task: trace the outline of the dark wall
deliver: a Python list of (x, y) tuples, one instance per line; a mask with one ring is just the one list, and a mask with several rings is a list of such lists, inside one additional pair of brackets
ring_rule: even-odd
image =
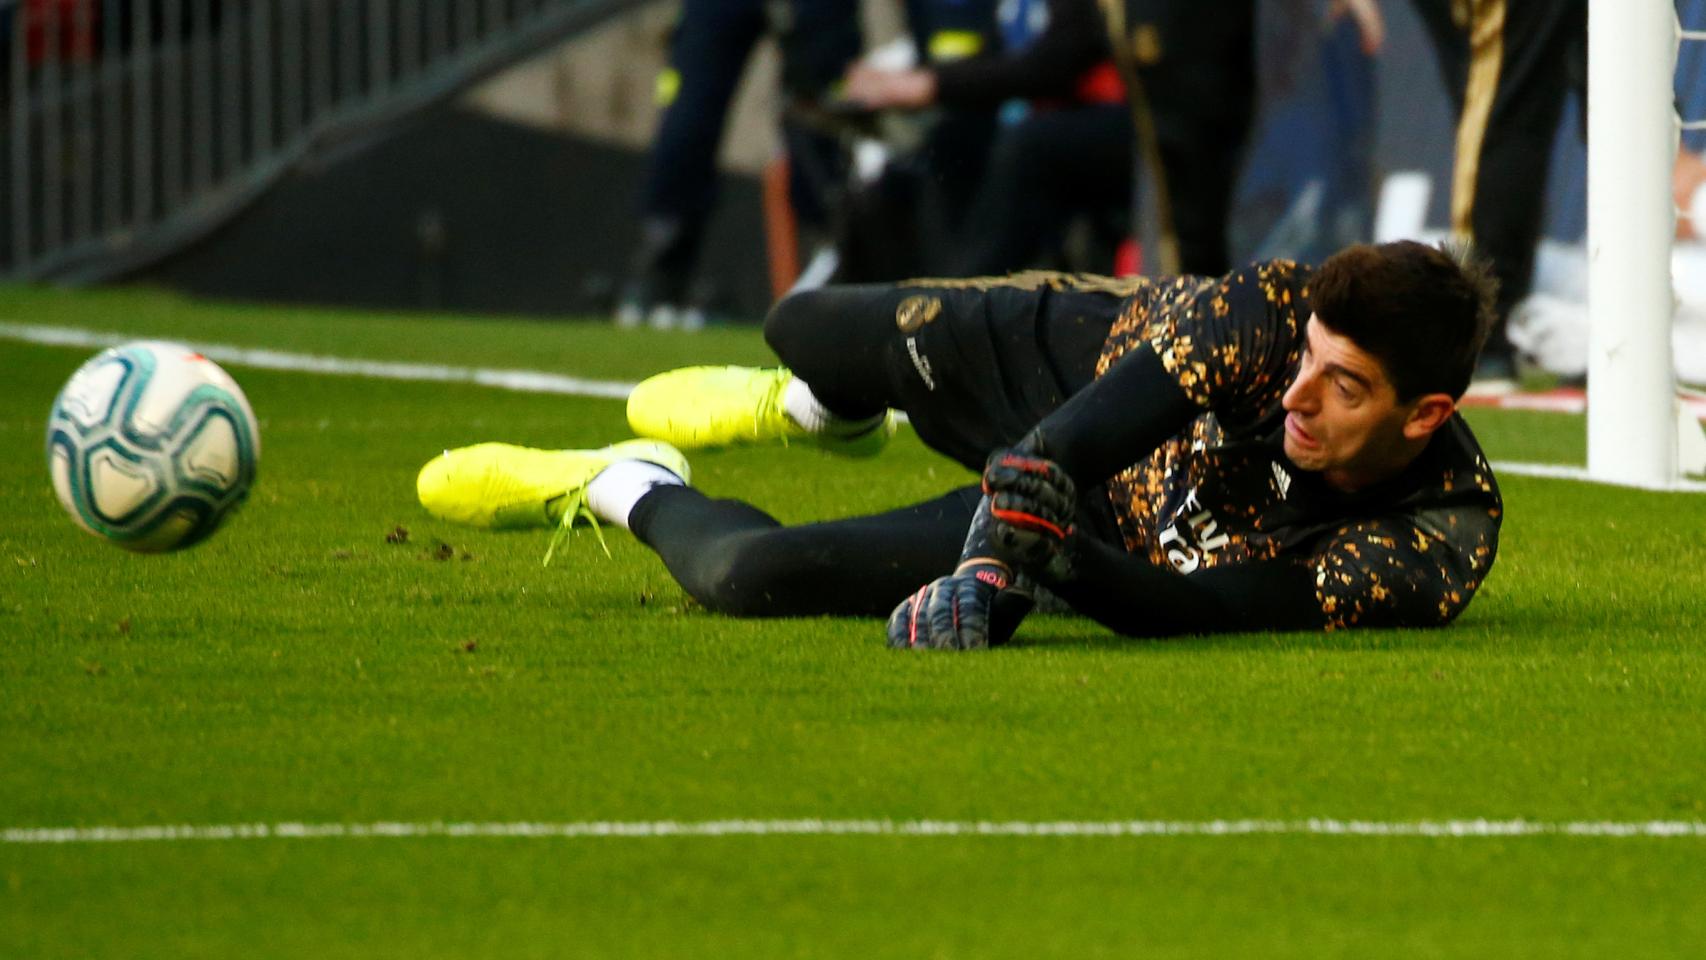
[[(247, 210), (203, 241), (132, 278), (205, 295), (308, 303), (542, 314), (602, 312), (624, 272), (634, 237), (634, 203), (645, 158), (638, 153), (445, 107), (427, 114), (390, 139), (292, 175)], [(761, 317), (770, 297), (757, 179), (725, 176), (718, 210), (709, 229), (702, 273), (715, 282), (710, 303), (723, 311), (747, 318)]]

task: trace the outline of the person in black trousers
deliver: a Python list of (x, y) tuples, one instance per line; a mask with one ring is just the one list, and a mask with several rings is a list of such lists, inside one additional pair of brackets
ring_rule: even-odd
[(1459, 116), (1452, 191), (1452, 231), (1471, 240), (1491, 260), (1500, 285), (1496, 321), (1476, 379), (1486, 382), (1515, 380), (1515, 351), (1506, 334), (1510, 313), (1530, 291), (1536, 245), (1540, 237), (1551, 149), (1567, 93), (1585, 94), (1586, 0), (1411, 0), (1433, 38), (1447, 86)]
[[(1154, 223), (1154, 251), (1146, 251), (1148, 269), (1155, 273), (1219, 274), (1230, 268), (1227, 223), (1243, 152), (1254, 112), (1254, 0), (1127, 0), (1103, 3), (1093, 0), (1049, 0), (1049, 27), (1029, 46), (1016, 54), (979, 57), (938, 67), (899, 72), (856, 70), (848, 80), (847, 97), (874, 108), (918, 109), (937, 104), (948, 106), (995, 102), (1012, 97), (1056, 97), (1070, 94), (1078, 80), (1111, 56), (1126, 85), (1126, 97), (1142, 155), (1141, 174), (1151, 189), (1141, 201), (1145, 218)], [(1107, 143), (1085, 140), (1086, 150), (1107, 150)], [(979, 273), (993, 265), (979, 262)]]
[[(861, 51), (862, 39), (856, 0), (685, 0), (671, 39), (669, 65), (659, 78), (657, 92), (664, 108), (650, 153), (642, 191), (640, 236), (617, 312), (617, 324), (695, 327), (703, 323), (703, 309), (691, 301), (690, 288), (704, 232), (715, 198), (716, 158), (731, 102), (749, 57), (766, 32), (777, 35), (783, 53), (782, 84), (786, 97), (819, 100)], [(828, 200), (821, 194), (822, 177), (790, 176), (790, 198), (805, 235), (828, 237)], [(838, 166), (840, 150), (831, 139), (784, 121), (783, 134), (790, 156), (825, 170)]]
[[(1574, 91), (1585, 105), (1587, 0), (1410, 0), (1433, 41), (1444, 82), (1458, 116), (1451, 195), (1451, 228), (1490, 259), (1499, 285), (1495, 322), (1475, 379), (1482, 388), (1514, 388), (1517, 356), (1507, 334), (1509, 315), (1530, 291), (1536, 246), (1540, 237), (1551, 149), (1567, 94)], [(1338, 0), (1338, 6), (1357, 20), (1370, 53), (1379, 46), (1384, 31), (1377, 0)]]

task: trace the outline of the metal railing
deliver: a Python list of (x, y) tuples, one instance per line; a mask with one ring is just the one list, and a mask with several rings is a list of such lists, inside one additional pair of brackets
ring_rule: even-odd
[(307, 158), (382, 135), (390, 123), (451, 96), (503, 68), (648, 0), (0, 0), (0, 238), (0, 279), (98, 280), (122, 274), (202, 237)]

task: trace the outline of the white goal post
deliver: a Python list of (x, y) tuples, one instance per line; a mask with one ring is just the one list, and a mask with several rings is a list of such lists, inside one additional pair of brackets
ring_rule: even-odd
[(1588, 371), (1588, 472), (1593, 478), (1612, 483), (1655, 488), (1674, 488), (1682, 477), (1678, 449), (1683, 423), (1679, 418), (1672, 340), (1674, 303), (1670, 262), (1676, 215), (1671, 192), (1671, 174), (1680, 136), (1673, 87), (1681, 33), (1672, 0), (1590, 0), (1588, 31), (1588, 160), (1587, 181), (1590, 344)]

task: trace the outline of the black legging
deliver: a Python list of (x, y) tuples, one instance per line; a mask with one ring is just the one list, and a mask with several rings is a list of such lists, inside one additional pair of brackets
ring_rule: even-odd
[[(781, 359), (832, 412), (860, 419), (893, 408), (911, 412), (918, 435), (938, 451), (977, 471), (990, 450), (1017, 441), (1040, 420), (1055, 421), (1059, 453), (1101, 467), (1102, 448), (1116, 439), (1048, 415), (1089, 381), (1117, 299), (1088, 294), (1043, 295), (998, 286), (985, 292), (883, 285), (826, 288), (790, 296), (777, 305), (766, 322), (765, 337)], [(868, 516), (788, 527), (747, 502), (713, 499), (684, 486), (666, 486), (645, 494), (628, 516), (637, 538), (657, 551), (672, 576), (708, 610), (742, 616), (884, 616), (911, 591), (954, 569), (981, 491), (970, 485), (925, 502)], [(939, 391), (919, 384), (896, 326), (896, 304), (927, 289), (957, 301), (943, 310), (971, 310), (958, 355), (938, 354)], [(1107, 497), (1098, 484), (1081, 487), (1080, 528), (1117, 543), (1118, 538)], [(1190, 406), (1152, 354), (1140, 358), (1171, 393), (1121, 389), (1101, 401)], [(1097, 396), (1067, 403), (1071, 410), (1095, 413)], [(936, 323), (944, 328), (952, 322), (946, 314)]]
[(836, 416), (851, 420), (867, 419), (891, 408), (905, 408), (888, 372), (887, 356), (896, 333), (893, 302), (900, 298), (892, 284), (829, 287), (792, 294), (773, 306), (764, 324), (765, 342), (795, 375), (810, 386), (817, 399)]
[[(793, 294), (774, 306), (764, 326), (766, 340), (778, 356), (831, 412), (846, 419), (865, 419), (892, 408), (907, 413), (919, 437), (934, 450), (977, 472), (991, 450), (1014, 444), (1062, 402), (1092, 380), (1102, 345), (1123, 299), (1116, 295), (1040, 291), (1008, 277), (930, 285), (930, 281), (830, 287)], [(942, 315), (928, 329), (919, 331), (917, 344), (896, 328), (897, 306), (909, 299), (938, 300)], [(917, 373), (919, 362), (931, 362), (934, 380), (926, 384)]]
[(874, 515), (788, 527), (744, 501), (712, 499), (685, 485), (656, 487), (637, 503), (628, 520), (635, 536), (657, 552), (671, 574), (692, 597), (708, 609), (737, 616), (885, 616), (910, 592), (951, 570), (957, 562), (970, 519), (981, 497), (977, 486), (967, 486), (926, 502)]

